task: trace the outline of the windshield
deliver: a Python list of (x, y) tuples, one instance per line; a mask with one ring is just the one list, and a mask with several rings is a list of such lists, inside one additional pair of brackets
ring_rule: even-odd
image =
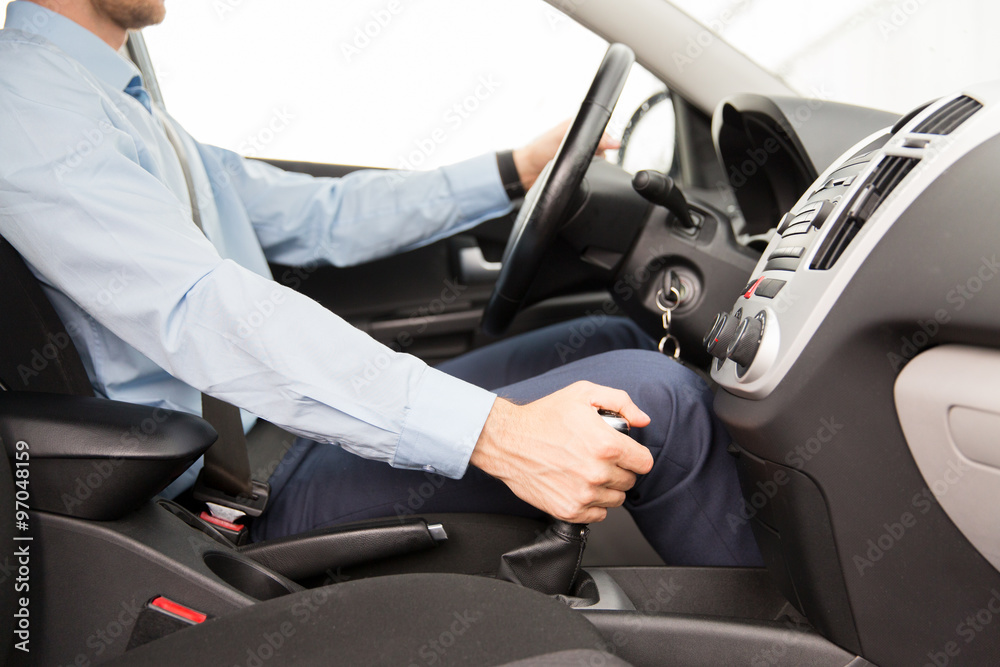
[(918, 105), (972, 83), (1000, 78), (1000, 41), (995, 33), (1000, 17), (1000, 4), (993, 0), (841, 0), (835, 3), (812, 0), (671, 0), (679, 7), (760, 65), (781, 77), (802, 95), (862, 105), (902, 113)]

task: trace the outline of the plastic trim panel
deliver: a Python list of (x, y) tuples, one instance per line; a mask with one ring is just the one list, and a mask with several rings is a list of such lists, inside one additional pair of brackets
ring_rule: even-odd
[(908, 445), (924, 479), (943, 509), (971, 543), (994, 567), (1000, 570), (1000, 526), (997, 522), (995, 509), (1000, 493), (1000, 463), (994, 465), (1000, 458), (999, 430), (994, 430), (1000, 423), (1000, 351), (963, 346), (942, 346), (920, 354), (907, 364), (897, 379), (894, 390), (898, 416)]

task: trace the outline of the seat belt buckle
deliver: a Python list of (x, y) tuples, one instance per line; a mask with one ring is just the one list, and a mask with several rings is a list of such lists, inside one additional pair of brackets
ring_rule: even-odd
[[(215, 517), (219, 511), (212, 512), (211, 505), (236, 511), (240, 513), (237, 517), (245, 516), (254, 517), (260, 516), (266, 508), (270, 492), (269, 483), (252, 480), (250, 493), (233, 496), (207, 485), (205, 481), (205, 469), (203, 468), (200, 472), (193, 488), (193, 499), (209, 504), (209, 510)], [(218, 517), (231, 522), (234, 515), (224, 516)]]
[(207, 614), (178, 603), (162, 596), (158, 596), (148, 602), (135, 619), (134, 625), (126, 647), (127, 651), (163, 638), (179, 630), (203, 623), (209, 618)]
[[(247, 543), (249, 531), (247, 527), (234, 521), (227, 520), (218, 515), (209, 512), (217, 512), (218, 506), (213, 503), (207, 503), (209, 510), (200, 512), (199, 518), (206, 523), (212, 526), (215, 530), (221, 534), (235, 546), (241, 546)], [(230, 510), (240, 515), (234, 519), (239, 519), (245, 516), (237, 510)]]
[(193, 496), (197, 501), (205, 502), (207, 510), (200, 513), (200, 518), (213, 527), (235, 545), (239, 546), (247, 542), (249, 530), (241, 522), (248, 517), (252, 518), (260, 515), (266, 507), (269, 498), (270, 488), (269, 483), (252, 480), (250, 493), (233, 496), (207, 485), (204, 479), (205, 469), (201, 470), (193, 488)]

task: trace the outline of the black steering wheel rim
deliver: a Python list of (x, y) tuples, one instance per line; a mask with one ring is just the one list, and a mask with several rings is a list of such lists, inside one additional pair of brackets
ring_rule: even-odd
[(504, 333), (521, 307), (541, 264), (543, 256), (556, 235), (574, 194), (580, 187), (623, 88), (635, 56), (627, 46), (616, 43), (609, 46), (592, 84), (574, 120), (554, 158), (542, 173), (526, 197), (513, 228), (504, 253), (502, 267), (482, 318), (482, 328), (486, 333), (496, 335)]

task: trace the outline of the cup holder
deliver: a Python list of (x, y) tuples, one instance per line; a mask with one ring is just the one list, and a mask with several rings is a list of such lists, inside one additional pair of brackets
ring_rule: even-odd
[(295, 591), (282, 581), (273, 573), (259, 565), (226, 553), (216, 552), (211, 552), (204, 555), (204, 562), (213, 573), (229, 585), (246, 594), (258, 600), (263, 601), (279, 597)]

